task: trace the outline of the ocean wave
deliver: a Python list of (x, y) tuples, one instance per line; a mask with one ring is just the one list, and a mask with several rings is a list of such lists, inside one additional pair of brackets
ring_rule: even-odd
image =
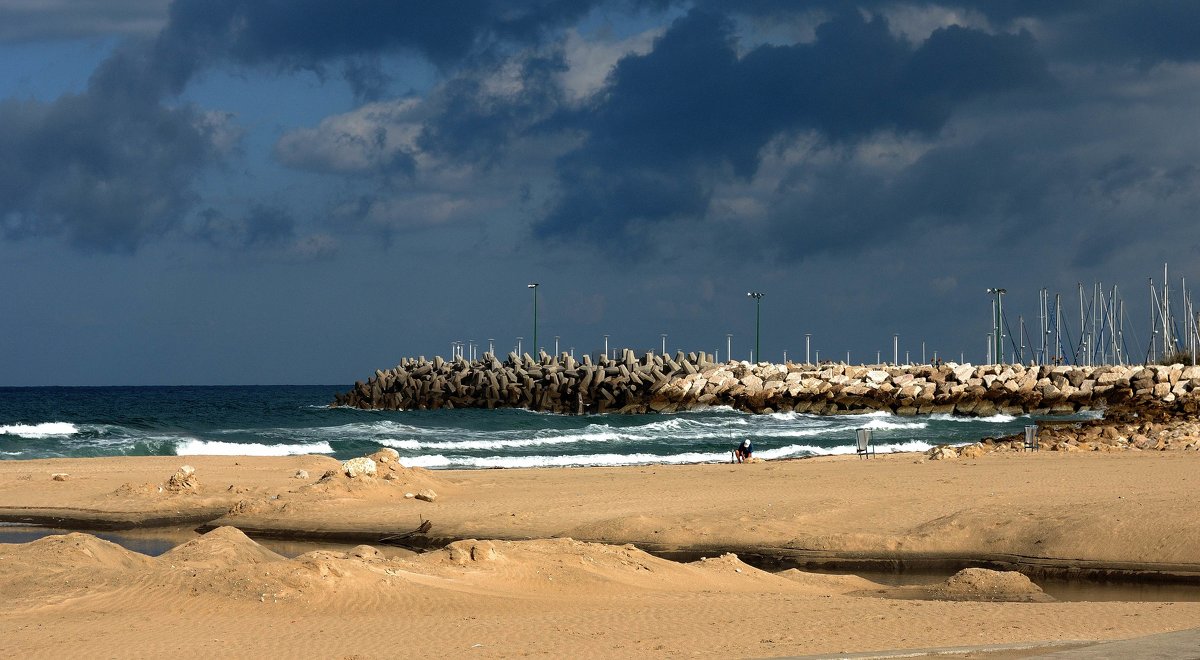
[(331, 437), (362, 436), (429, 433), (429, 429), (400, 423), (389, 420), (350, 423), (334, 426), (316, 426), (296, 428), (232, 428), (215, 430), (210, 432), (221, 435), (233, 435), (256, 434), (271, 437), (294, 437), (298, 435), (308, 437)]
[(916, 429), (925, 429), (929, 425), (925, 422), (893, 422), (880, 419), (873, 419), (866, 423), (862, 428), (877, 430), (893, 430)]
[(875, 445), (876, 452), (926, 452), (935, 445), (919, 440), (912, 440), (907, 442), (895, 443), (887, 443)]
[(857, 418), (873, 418), (894, 417), (898, 416), (891, 412), (883, 410), (874, 411), (845, 415), (841, 415), (842, 417)]
[(400, 440), (385, 438), (375, 440), (380, 444), (398, 449), (420, 450), (424, 449), (463, 450), (491, 450), (540, 446), (627, 440), (633, 439), (611, 431), (580, 434), (572, 434), (516, 439), (482, 440), (451, 440), (447, 441), (429, 440)]
[(724, 413), (740, 415), (744, 415), (749, 414), (736, 409), (729, 405), (697, 405), (696, 407), (679, 411), (673, 414), (683, 415), (698, 414)]
[(0, 426), (0, 435), (12, 435), (24, 438), (34, 439), (50, 437), (64, 437), (76, 434), (80, 430), (74, 424), (67, 422), (45, 422), (32, 425), (19, 424)]
[(175, 452), (178, 456), (199, 455), (269, 456), (282, 456), (306, 454), (330, 454), (334, 452), (331, 446), (326, 442), (302, 444), (291, 444), (271, 445), (255, 443), (235, 443), (215, 441), (206, 441), (195, 439), (188, 439), (176, 445)]
[(512, 457), (500, 456), (476, 457), (458, 457), (450, 458), (440, 454), (399, 458), (400, 463), (407, 467), (444, 468), (522, 468), (545, 467), (588, 467), (666, 464), (691, 464), (728, 462), (729, 453), (689, 452), (675, 455), (629, 454), (546, 455)]
[[(929, 419), (936, 421), (942, 421), (966, 423), (976, 422), (981, 423), (1006, 423), (1013, 422), (1019, 418), (1015, 416), (1001, 413), (984, 417), (955, 416), (957, 415), (941, 413), (930, 414)], [(1021, 417), (1029, 417), (1026, 415), (1021, 415)]]
[[(830, 447), (810, 445), (791, 445), (783, 447), (755, 451), (755, 456), (768, 460), (797, 457), (847, 455), (856, 453), (857, 449), (855, 443)], [(933, 446), (923, 441), (914, 440), (904, 442), (894, 443), (874, 444), (875, 449), (878, 453), (921, 452), (927, 451)]]
[[(450, 456), (435, 454), (401, 457), (399, 462), (407, 467), (454, 469), (526, 468), (547, 467), (582, 467), (727, 463), (731, 461), (731, 452), (689, 452), (666, 455), (642, 453), (618, 454), (550, 455), (520, 456), (490, 456), (482, 457)], [(850, 455), (856, 452), (855, 445), (841, 445), (833, 447), (822, 447), (811, 445), (791, 445), (754, 452), (756, 457), (766, 460), (773, 460), (814, 456)], [(876, 445), (876, 451), (880, 453), (913, 452), (925, 452), (933, 446), (919, 440)]]

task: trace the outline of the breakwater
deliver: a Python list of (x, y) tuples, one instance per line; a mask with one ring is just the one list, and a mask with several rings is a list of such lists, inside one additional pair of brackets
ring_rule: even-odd
[(358, 381), (351, 391), (336, 396), (333, 405), (370, 409), (517, 408), (567, 414), (672, 412), (710, 406), (728, 406), (753, 413), (788, 412), (831, 414), (880, 410), (902, 415), (942, 413), (981, 416), (997, 414), (1064, 413), (1115, 406), (1172, 414), (1200, 412), (1200, 366), (1044, 366), (955, 364), (891, 366), (818, 365), (729, 362), (716, 364), (708, 354), (677, 352), (673, 357), (648, 353), (639, 357), (627, 348), (619, 359), (577, 360), (568, 355), (532, 357), (510, 353), (504, 362), (487, 353), (479, 360), (407, 358), (394, 368), (376, 371), (367, 381)]

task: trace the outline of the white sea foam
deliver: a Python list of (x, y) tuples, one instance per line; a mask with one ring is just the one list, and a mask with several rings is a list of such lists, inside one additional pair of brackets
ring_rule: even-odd
[(20, 437), (33, 439), (51, 437), (64, 437), (76, 434), (79, 430), (74, 424), (66, 422), (45, 422), (32, 425), (19, 424), (0, 426), (0, 435), (12, 435)]
[(896, 443), (888, 443), (876, 445), (876, 451), (881, 452), (926, 452), (934, 446), (926, 442), (915, 440), (911, 441)]
[(694, 408), (681, 411), (677, 414), (683, 415), (705, 413), (730, 413), (742, 415), (748, 414), (727, 405), (717, 405), (715, 406), (698, 406)]
[(326, 442), (321, 442), (305, 444), (272, 445), (253, 443), (234, 443), (215, 441), (206, 441), (195, 439), (188, 439), (179, 443), (175, 448), (176, 455), (184, 456), (193, 455), (273, 456), (281, 456), (305, 454), (333, 454), (333, 448)]
[(897, 416), (893, 413), (882, 410), (868, 412), (851, 414), (852, 415), (843, 415), (843, 417), (865, 417), (869, 418), (892, 417)]
[[(836, 447), (830, 448), (811, 445), (790, 445), (782, 447), (767, 449), (755, 449), (754, 456), (766, 460), (772, 460), (786, 458), (791, 458), (820, 455), (829, 455), (843, 453), (847, 453), (842, 451), (843, 447)], [(854, 449), (847, 447), (851, 451)]]
[[(976, 422), (977, 423), (1006, 423), (1015, 421), (1018, 417), (1011, 415), (1002, 413), (984, 417), (979, 417), (959, 416), (941, 413), (930, 414), (930, 420), (966, 423)], [(1023, 414), (1022, 417), (1027, 417)]]
[(420, 450), (423, 445), (421, 442), (414, 440), (400, 440), (385, 438), (376, 440), (381, 445), (397, 449), (410, 450)]
[(500, 456), (478, 457), (458, 457), (451, 459), (441, 455), (431, 455), (400, 458), (400, 463), (407, 467), (515, 468), (546, 467), (617, 466), (660, 464), (683, 464), (727, 462), (730, 455), (724, 452), (714, 453), (691, 452), (674, 455), (632, 454), (552, 455), (509, 457)]
[(398, 449), (480, 450), (493, 450), (553, 445), (573, 444), (583, 442), (597, 442), (627, 440), (631, 438), (609, 431), (583, 434), (573, 434), (517, 439), (436, 441), (398, 440), (386, 438), (375, 440), (380, 444)]
[[(727, 463), (731, 460), (730, 452), (689, 452), (667, 455), (660, 455), (645, 453), (620, 454), (548, 455), (524, 456), (449, 457), (441, 454), (400, 457), (400, 463), (408, 467), (441, 468), (522, 468), (545, 467), (622, 466), (670, 464)], [(755, 456), (767, 460), (813, 456), (855, 454), (856, 448), (852, 445), (843, 445), (832, 447), (821, 447), (809, 445), (790, 445), (755, 452)], [(933, 445), (920, 441), (905, 442), (876, 445), (876, 451), (880, 453), (899, 452), (925, 452)]]
[(440, 468), (457, 467), (451, 460), (444, 456), (440, 455), (421, 455), (423, 456), (405, 457), (400, 457), (399, 462), (402, 466), (407, 467)]
[(877, 430), (892, 430), (915, 429), (922, 429), (927, 428), (928, 424), (924, 422), (893, 422), (880, 419), (873, 419), (862, 426), (863, 428)]

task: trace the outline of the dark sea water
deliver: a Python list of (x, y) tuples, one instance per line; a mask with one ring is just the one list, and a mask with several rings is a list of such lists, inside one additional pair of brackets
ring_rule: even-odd
[(342, 459), (369, 454), (384, 446), (398, 450), (405, 465), (435, 468), (480, 468), (728, 462), (733, 446), (744, 438), (753, 439), (756, 456), (766, 459), (852, 453), (855, 428), (871, 428), (878, 451), (921, 451), (940, 443), (962, 444), (1017, 433), (1034, 418), (999, 415), (987, 418), (963, 418), (944, 415), (900, 417), (884, 413), (826, 416), (787, 413), (752, 415), (722, 408), (667, 415), (555, 415), (516, 410), (371, 411), (328, 407), (335, 393), (349, 390), (349, 385), (326, 386), (12, 388), (0, 388), (0, 459), (142, 455), (280, 455), (318, 453)]

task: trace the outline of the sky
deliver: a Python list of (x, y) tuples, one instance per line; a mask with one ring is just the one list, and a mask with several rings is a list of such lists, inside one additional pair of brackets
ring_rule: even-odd
[(1036, 359), (1040, 290), (1063, 295), (1062, 325), (1080, 342), (1079, 282), (1091, 309), (1096, 284), (1125, 301), (1125, 354), (1144, 359), (1151, 330), (1149, 277), (1160, 287), (1165, 263), (1178, 315), (1184, 280), (1200, 285), (1200, 119), (1200, 3), (1151, 0), (980, 1), (463, 0), (458, 2), (263, 0), (0, 0), (0, 385), (345, 384), (415, 356), (449, 355), (456, 340), (478, 352), (533, 349), (535, 294), (539, 346), (582, 354), (617, 347), (697, 351), (748, 360), (758, 338), (758, 359), (800, 361), (806, 354), (857, 363), (891, 359), (895, 335), (901, 358), (986, 361), (993, 288), (1005, 288), (1006, 356), (1019, 352), (1021, 318), (1030, 329), (1024, 359)]

